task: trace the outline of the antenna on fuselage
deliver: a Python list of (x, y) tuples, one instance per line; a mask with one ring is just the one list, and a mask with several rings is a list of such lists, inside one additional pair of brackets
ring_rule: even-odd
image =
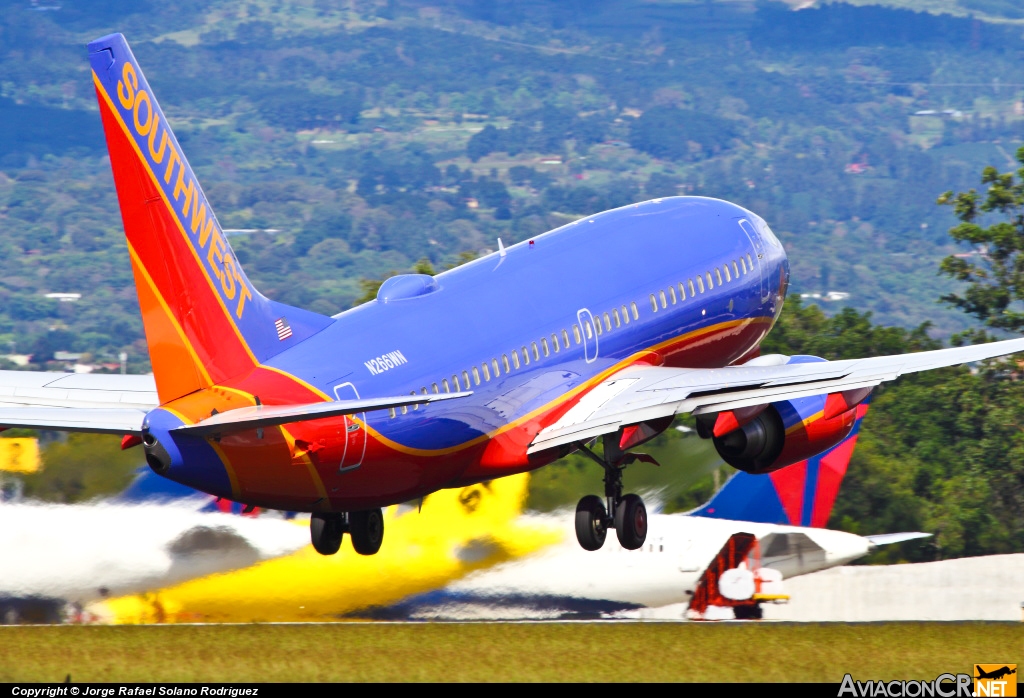
[(506, 255), (506, 251), (503, 245), (501, 238), (500, 237), (497, 239), (499, 251), (499, 256), (501, 257), (505, 257)]

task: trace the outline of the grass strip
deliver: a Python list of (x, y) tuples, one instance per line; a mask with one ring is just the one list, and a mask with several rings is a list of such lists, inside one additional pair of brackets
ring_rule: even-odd
[(1024, 658), (1024, 623), (872, 623), (868, 624), (706, 623), (568, 623), (441, 623), (294, 625), (163, 626), (0, 626), (0, 681), (61, 682), (69, 673), (75, 682), (500, 681), (716, 681), (839, 682), (847, 671), (856, 679), (932, 679), (942, 672), (969, 673), (976, 662), (1021, 662)]

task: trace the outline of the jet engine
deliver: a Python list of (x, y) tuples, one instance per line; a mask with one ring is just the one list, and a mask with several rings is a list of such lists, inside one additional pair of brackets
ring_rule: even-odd
[[(718, 453), (726, 463), (740, 470), (753, 474), (764, 474), (801, 461), (825, 451), (842, 441), (852, 430), (856, 420), (856, 407), (871, 393), (871, 387), (789, 400), (697, 417), (698, 434), (704, 438), (711, 438)], [(825, 359), (804, 355), (788, 357), (773, 355), (755, 359), (747, 365), (820, 362)]]

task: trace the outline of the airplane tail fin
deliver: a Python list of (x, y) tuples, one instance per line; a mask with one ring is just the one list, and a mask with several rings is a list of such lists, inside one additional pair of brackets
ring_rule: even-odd
[(246, 277), (123, 35), (114, 33), (89, 43), (89, 55), (159, 398), (162, 403), (248, 372), (256, 365), (323, 329), (331, 322), (331, 318), (272, 301), (260, 294)]
[(817, 527), (824, 527), (827, 523), (857, 440), (862, 421), (868, 410), (870, 398), (857, 406), (856, 421), (849, 435), (837, 445), (822, 454), (765, 475), (753, 475), (743, 472), (736, 472), (707, 503), (689, 514), (695, 516), (765, 523)]

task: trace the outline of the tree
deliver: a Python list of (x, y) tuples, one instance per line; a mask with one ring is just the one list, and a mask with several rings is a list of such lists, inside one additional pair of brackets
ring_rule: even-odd
[[(943, 259), (940, 269), (942, 273), (969, 285), (963, 294), (951, 293), (943, 296), (942, 300), (977, 318), (990, 328), (1016, 332), (1024, 328), (1024, 313), (1012, 304), (1024, 300), (1024, 146), (1015, 153), (1022, 166), (1016, 173), (1000, 173), (994, 166), (984, 168), (981, 180), (988, 188), (983, 197), (976, 189), (957, 193), (947, 191), (939, 197), (938, 204), (952, 206), (960, 223), (949, 230), (949, 235), (958, 242), (968, 244), (973, 252), (969, 256), (953, 255)], [(991, 222), (993, 213), (999, 219)]]

